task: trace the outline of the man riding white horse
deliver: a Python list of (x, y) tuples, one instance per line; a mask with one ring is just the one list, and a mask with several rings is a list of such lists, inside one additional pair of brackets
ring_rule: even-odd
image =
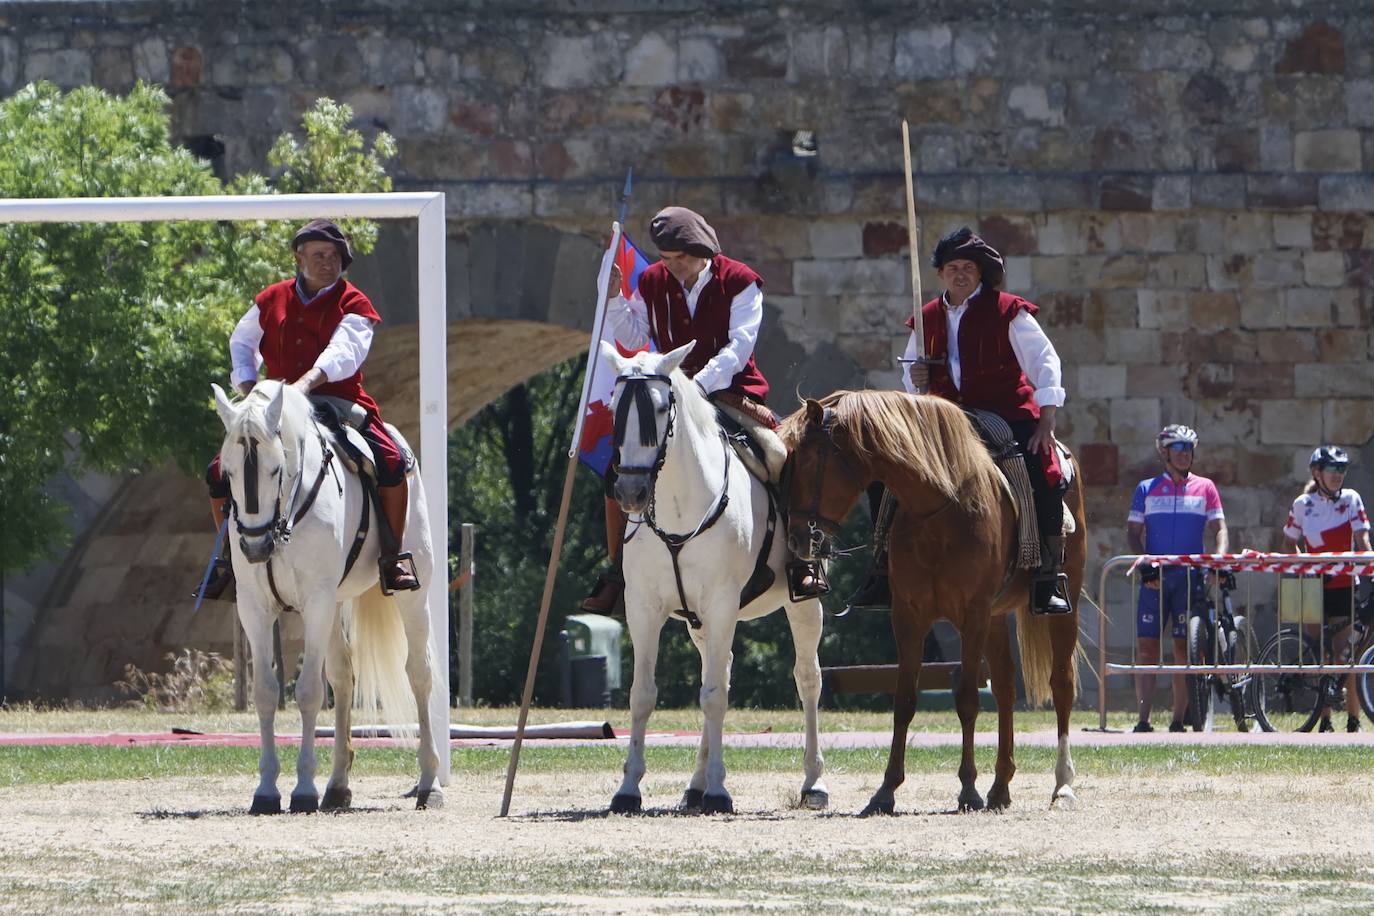
[[(754, 351), (763, 315), (762, 278), (747, 265), (723, 255), (715, 231), (699, 213), (676, 206), (663, 209), (650, 222), (650, 236), (663, 258), (643, 271), (634, 294), (628, 301), (618, 294), (608, 301), (607, 315), (618, 343), (635, 350), (651, 343), (662, 354), (694, 341), (696, 344), (680, 367), (716, 405), (747, 428), (777, 429), (777, 419), (765, 403), (770, 386), (756, 363)], [(606, 499), (608, 555), (612, 565), (581, 606), (586, 610), (606, 614), (614, 609), (625, 584), (619, 566), (619, 548), (627, 520), (615, 499)], [(612, 267), (610, 289), (622, 289), (619, 267)], [(815, 576), (805, 576), (805, 590), (817, 595)], [(776, 449), (785, 457), (779, 440)]]
[[(291, 242), (297, 267), (297, 276), (271, 285), (256, 296), (253, 304), (236, 325), (229, 340), (233, 383), (244, 396), (257, 384), (259, 366), (265, 366), (266, 378), (288, 382), (303, 394), (341, 399), (362, 408), (367, 417), (359, 430), (372, 447), (382, 513), (389, 526), (393, 545), (404, 543), (408, 493), (402, 452), (384, 426), (378, 405), (363, 388), (361, 367), (368, 353), (379, 316), (368, 297), (342, 276), (354, 260), (349, 241), (335, 223), (319, 218), (301, 227)], [(392, 553), (381, 560), (382, 585), (389, 591), (416, 590), (421, 584), (401, 554)], [(229, 486), (221, 473), (218, 455), (206, 471), (215, 525), (225, 525)], [(226, 548), (205, 591), (205, 597), (217, 598), (234, 578)]]

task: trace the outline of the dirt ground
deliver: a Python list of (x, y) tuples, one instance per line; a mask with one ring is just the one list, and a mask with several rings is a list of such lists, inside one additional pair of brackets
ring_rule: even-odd
[(188, 778), (0, 789), (1, 910), (157, 911), (185, 906), (243, 911), (649, 911), (840, 908), (941, 910), (966, 908), (1177, 909), (1304, 910), (1361, 906), (1374, 900), (1374, 832), (1369, 829), (1374, 783), (1365, 774), (1337, 773), (1319, 778), (1248, 777), (1242, 781), (1188, 774), (1135, 778), (1080, 775), (1077, 810), (1049, 811), (1050, 775), (1022, 772), (1013, 783), (1013, 807), (1008, 813), (953, 816), (954, 775), (914, 775), (898, 794), (898, 817), (855, 819), (877, 780), (872, 774), (828, 776), (833, 808), (823, 815), (790, 807), (799, 779), (792, 774), (735, 775), (729, 781), (739, 813), (729, 818), (673, 815), (686, 775), (649, 773), (644, 786), (647, 817), (608, 817), (603, 813), (618, 780), (608, 775), (520, 775), (510, 819), (498, 819), (502, 777), (456, 778), (442, 810), (413, 811), (397, 779), (367, 778), (355, 782), (355, 811), (342, 815), (248, 817), (245, 812), (253, 781)]

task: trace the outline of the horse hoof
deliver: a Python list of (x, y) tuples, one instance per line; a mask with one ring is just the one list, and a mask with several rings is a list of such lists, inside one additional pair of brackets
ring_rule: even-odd
[(642, 800), (640, 796), (621, 793), (614, 796), (611, 803), (611, 813), (618, 814), (639, 814), (642, 810)]
[(282, 813), (280, 795), (272, 796), (254, 795), (249, 814), (254, 815), (270, 815)]
[(988, 809), (996, 811), (1005, 810), (1011, 806), (1011, 800), (1008, 788), (1004, 785), (994, 785), (990, 791), (987, 800)]
[(963, 813), (983, 810), (985, 806), (984, 801), (980, 795), (974, 790), (967, 790), (960, 793), (958, 801), (958, 812)]
[(876, 798), (869, 802), (867, 806), (860, 812), (859, 816), (863, 818), (872, 817), (878, 815), (885, 815), (890, 816), (894, 814), (895, 808), (895, 802), (890, 799), (885, 799), (881, 800)]
[(318, 812), (319, 805), (318, 796), (313, 794), (309, 795), (302, 795), (298, 796), (293, 794), (290, 798), (289, 809), (292, 814), (303, 813), (309, 814)]
[(1077, 809), (1077, 800), (1076, 795), (1071, 787), (1065, 786), (1056, 790), (1051, 801), (1051, 809), (1069, 811)]
[(416, 792), (416, 810), (437, 809), (442, 808), (444, 804), (444, 796), (442, 790), (436, 786), (428, 790), (424, 790)]
[(732, 799), (728, 794), (704, 794), (701, 811), (705, 814), (734, 814)]
[(811, 810), (823, 810), (828, 807), (829, 799), (828, 792), (823, 789), (817, 789), (813, 788), (804, 790), (801, 795), (801, 807)]
[(322, 811), (348, 810), (351, 806), (351, 788), (342, 788), (328, 787), (319, 806)]
[(703, 807), (704, 794), (703, 790), (688, 787), (684, 793), (681, 803), (681, 809), (685, 811), (698, 811)]

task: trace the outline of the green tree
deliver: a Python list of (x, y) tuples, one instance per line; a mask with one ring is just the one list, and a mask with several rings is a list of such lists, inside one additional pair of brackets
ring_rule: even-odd
[[(207, 404), (210, 383), (226, 376), (226, 335), (251, 298), (266, 283), (290, 274), (289, 224), (261, 221), (231, 225), (206, 222), (0, 225), (0, 396), (0, 563), (5, 570), (22, 570), (64, 543), (67, 506), (44, 488), (62, 469), (122, 472), (172, 460), (188, 471), (202, 467), (223, 432)], [(202, 161), (171, 143), (167, 97), (160, 88), (141, 84), (122, 98), (88, 87), (64, 93), (48, 83), (32, 84), (0, 103), (0, 198), (160, 196), (303, 191), (380, 191), (391, 187), (380, 162), (394, 153), (394, 142), (383, 133), (368, 150), (346, 107), (323, 99), (306, 115), (304, 144), (284, 134), (268, 159), (276, 177), (240, 176), (226, 190)], [(376, 240), (375, 224), (349, 223), (360, 251), (369, 251)]]

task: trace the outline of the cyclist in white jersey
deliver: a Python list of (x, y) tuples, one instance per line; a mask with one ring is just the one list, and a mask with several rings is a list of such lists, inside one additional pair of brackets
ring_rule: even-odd
[[(1309, 463), (1312, 479), (1295, 500), (1283, 530), (1288, 552), (1328, 553), (1371, 552), (1370, 524), (1359, 493), (1343, 486), (1349, 459), (1347, 452), (1339, 446), (1322, 445), (1313, 452)], [(1352, 614), (1355, 580), (1347, 575), (1324, 576), (1323, 615), (1328, 625), (1349, 621)], [(1347, 719), (1346, 730), (1351, 733), (1360, 730), (1360, 709), (1352, 674), (1346, 686)], [(1349, 625), (1341, 627), (1327, 645), (1328, 660), (1342, 661), (1329, 656), (1348, 645)], [(1334, 731), (1329, 709), (1323, 709), (1319, 729), (1323, 732)], [(1320, 636), (1320, 624), (1311, 623), (1304, 626), (1313, 640)]]

